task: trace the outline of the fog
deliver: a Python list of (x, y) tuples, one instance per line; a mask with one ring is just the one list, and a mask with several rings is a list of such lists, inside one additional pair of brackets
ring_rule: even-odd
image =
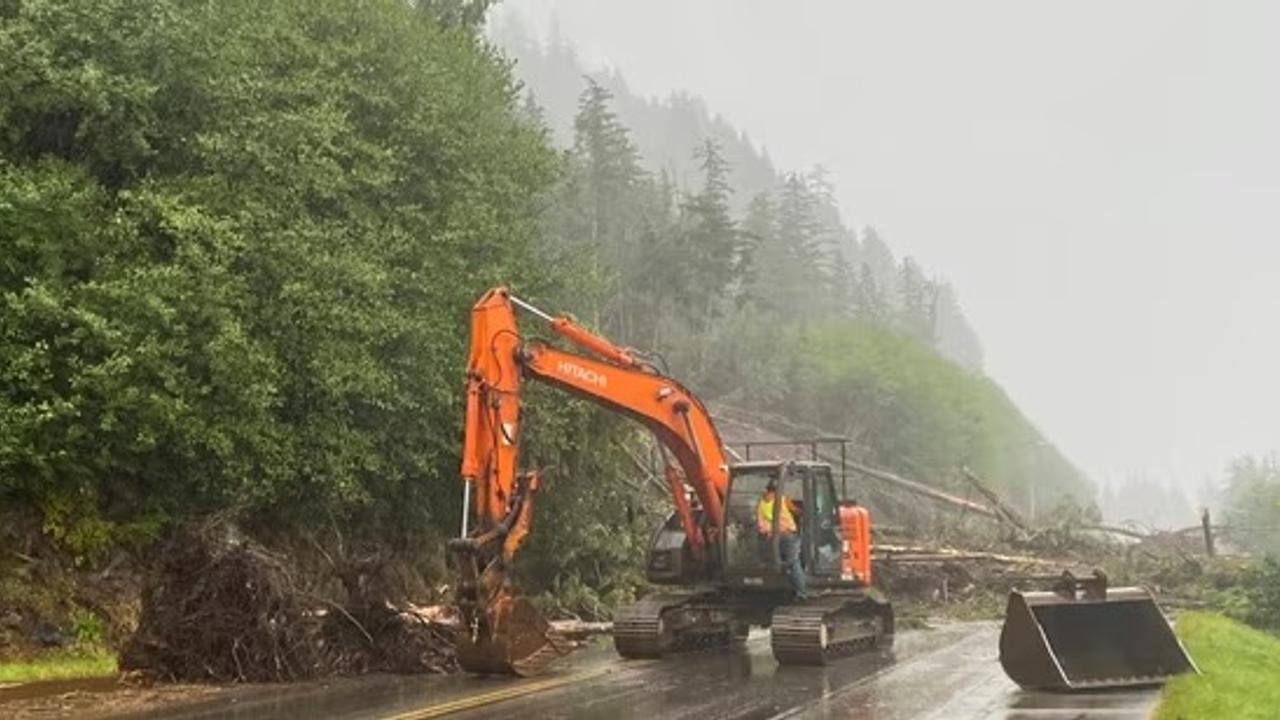
[(764, 146), (780, 168), (827, 167), (848, 221), (875, 225), (899, 254), (912, 254), (953, 283), (986, 348), (986, 368), (1054, 442), (1096, 480), (1113, 484), (1134, 476), (1178, 483), (1189, 491), (1221, 473), (1232, 456), (1274, 450), (1280, 419), (1280, 300), (1273, 286), (1280, 268), (1280, 46), (1273, 42), (1280, 5), (1266, 2), (855, 2), (508, 0), (505, 4), (548, 32), (553, 23), (589, 64), (615, 67), (643, 95), (690, 90)]

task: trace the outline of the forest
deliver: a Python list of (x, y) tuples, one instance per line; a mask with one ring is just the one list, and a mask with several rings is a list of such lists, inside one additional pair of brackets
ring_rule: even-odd
[[(776, 171), (762, 152), (692, 98), (647, 102), (622, 91), (620, 78), (584, 78), (569, 48), (493, 42), (482, 31), (487, 3), (320, 0), (265, 2), (0, 0), (0, 394), (0, 538), (96, 568), (121, 552), (142, 553), (183, 524), (218, 515), (264, 538), (390, 549), (428, 578), (443, 577), (443, 539), (457, 532), (461, 508), (457, 479), (467, 310), (478, 294), (502, 282), (546, 308), (567, 311), (609, 338), (661, 355), (673, 375), (707, 399), (847, 436), (858, 460), (946, 487), (966, 465), (1019, 507), (1093, 502), (1094, 486), (981, 370), (981, 349), (952, 288), (910, 257), (897, 259), (876, 230), (845, 228), (828, 178), (819, 170)], [(537, 523), (556, 532), (535, 533), (520, 560), (529, 589), (568, 609), (600, 615), (639, 587), (641, 550), (665, 502), (635, 476), (649, 439), (627, 420), (539, 388), (529, 404), (526, 463), (553, 468)], [(1256, 467), (1241, 494), (1276, 493), (1274, 462)]]

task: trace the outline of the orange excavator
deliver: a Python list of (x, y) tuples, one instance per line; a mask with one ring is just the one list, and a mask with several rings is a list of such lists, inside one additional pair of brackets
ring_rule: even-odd
[[(731, 463), (708, 411), (700, 400), (640, 351), (615, 345), (563, 315), (553, 317), (498, 286), (483, 295), (473, 307), (466, 384), (465, 434), (461, 473), (464, 483), (462, 535), (448, 544), (460, 572), (457, 595), (462, 621), (458, 641), (458, 660), (468, 672), (533, 676), (572, 647), (527, 600), (518, 596), (508, 575), (515, 553), (530, 531), (541, 475), (520, 468), (522, 382), (534, 379), (631, 417), (652, 432), (660, 448), (674, 511), (654, 532), (646, 564), (647, 578), (656, 585), (670, 586), (617, 611), (612, 629), (616, 651), (625, 658), (657, 657), (683, 649), (723, 645), (744, 639), (752, 626), (770, 627), (773, 654), (782, 664), (816, 664), (892, 640), (892, 606), (871, 586), (870, 525), (866, 509), (837, 495), (830, 466), (819, 462), (779, 461)], [(578, 349), (572, 352), (522, 334), (516, 325), (517, 307), (544, 322), (552, 333)], [(798, 546), (805, 593), (795, 592), (794, 557), (783, 552), (779, 523), (790, 518)], [(789, 500), (788, 512), (758, 512), (762, 496), (772, 488)]]

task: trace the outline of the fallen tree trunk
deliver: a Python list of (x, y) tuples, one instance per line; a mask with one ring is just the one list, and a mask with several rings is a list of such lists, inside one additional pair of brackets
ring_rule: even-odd
[(985, 482), (980, 479), (966, 467), (962, 467), (960, 472), (963, 478), (969, 482), (971, 486), (975, 488), (1007, 522), (1013, 525), (1025, 534), (1030, 532), (1030, 528), (1017, 512), (1001, 500), (997, 493), (990, 489)]
[[(984, 505), (946, 492), (920, 482), (901, 477), (891, 472), (871, 467), (818, 449), (815, 443), (812, 450), (813, 457), (829, 464), (835, 468), (847, 468), (888, 485), (911, 494), (923, 497), (1000, 522), (1008, 522), (1026, 533), (1027, 528), (1018, 515), (1006, 508), (1004, 513)], [(733, 422), (754, 426), (758, 430), (762, 419), (770, 419), (760, 414), (716, 403), (713, 407), (713, 418), (718, 421), (728, 418)], [(779, 443), (799, 446), (810, 444), (809, 441), (795, 441), (770, 432), (763, 432), (767, 438), (763, 443)], [(816, 428), (803, 428), (804, 432), (812, 437), (824, 439), (817, 442), (834, 442), (839, 440), (839, 436)], [(731, 451), (737, 460), (743, 459), (737, 453)], [(792, 432), (802, 430), (792, 424)], [(742, 440), (737, 444), (745, 444), (750, 441)], [(775, 422), (784, 420), (774, 417)]]
[(613, 622), (592, 622), (577, 620), (559, 620), (550, 622), (552, 629), (571, 641), (580, 642), (594, 636), (612, 634)]
[(1004, 520), (1000, 514), (986, 506), (936, 489), (919, 482), (903, 478), (890, 472), (874, 468), (851, 461), (847, 461), (847, 466), (855, 471), (912, 493), (954, 506), (998, 521)]
[(1009, 564), (1029, 564), (1052, 565), (1056, 562), (1033, 556), (1008, 555), (984, 551), (974, 551), (950, 548), (935, 548), (877, 544), (872, 546), (872, 556), (874, 560), (885, 562), (931, 562), (954, 561), (991, 561)]

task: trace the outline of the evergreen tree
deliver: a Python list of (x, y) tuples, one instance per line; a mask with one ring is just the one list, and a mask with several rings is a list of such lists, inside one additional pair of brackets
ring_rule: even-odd
[(475, 33), (483, 26), (488, 10), (499, 0), (415, 0), (415, 6), (421, 11), (435, 17), (444, 27), (459, 27)]
[(579, 111), (574, 123), (574, 144), (570, 153), (572, 189), (580, 195), (579, 211), (583, 219), (582, 234), (590, 244), (601, 249), (605, 258), (615, 266), (619, 266), (631, 213), (627, 212), (636, 187), (645, 175), (638, 162), (638, 155), (626, 128), (620, 124), (611, 106), (612, 92), (588, 78), (586, 88), (580, 96)]
[[(862, 229), (860, 246), (862, 262), (866, 264), (875, 277), (877, 286), (884, 292), (888, 292), (897, 287), (898, 263), (893, 253), (874, 227), (866, 227)], [(893, 299), (887, 296), (888, 301)]]
[(835, 252), (831, 258), (832, 274), (830, 279), (831, 291), (831, 298), (836, 314), (842, 317), (856, 317), (860, 293), (858, 274), (854, 269), (852, 264), (843, 253)]
[(818, 200), (803, 175), (791, 173), (783, 184), (778, 198), (776, 236), (778, 263), (773, 269), (774, 299), (771, 304), (777, 309), (794, 317), (812, 317), (815, 312), (826, 309), (826, 292), (828, 285), (827, 257), (821, 235), (822, 227), (817, 216)]
[(905, 257), (900, 265), (899, 269), (897, 290), (899, 299), (897, 324), (900, 332), (931, 347), (935, 344), (936, 295), (934, 284), (925, 278), (919, 266), (913, 258)]
[(719, 146), (713, 140), (707, 140), (693, 152), (703, 172), (703, 183), (700, 191), (689, 197), (681, 206), (681, 236), (684, 252), (674, 259), (683, 265), (682, 275), (686, 286), (681, 294), (688, 303), (686, 320), (695, 328), (703, 328), (716, 312), (716, 302), (734, 281), (740, 246), (739, 229), (731, 216), (730, 205), (732, 191), (728, 181), (729, 167), (720, 152)]
[(741, 249), (736, 260), (734, 275), (738, 279), (735, 300), (738, 305), (750, 302), (762, 307), (767, 307), (770, 292), (768, 272), (779, 260), (778, 245), (776, 241), (776, 205), (767, 191), (754, 196), (748, 205), (741, 227)]
[(856, 317), (867, 322), (883, 327), (889, 325), (890, 311), (887, 301), (881, 289), (876, 275), (868, 263), (864, 262), (860, 264), (855, 286), (854, 313)]
[(1238, 458), (1231, 463), (1223, 492), (1227, 505), (1226, 522), (1234, 528), (1231, 538), (1234, 543), (1250, 549), (1280, 555), (1280, 535), (1275, 530), (1280, 527), (1280, 460), (1274, 455), (1260, 457), (1249, 456)]
[(544, 109), (539, 104), (532, 90), (527, 90), (524, 96), (523, 101), (518, 112), (518, 117), (530, 127), (541, 133), (545, 140), (549, 135), (549, 129), (547, 125)]
[[(622, 126), (611, 106), (612, 95), (608, 89), (589, 79), (579, 99), (579, 111), (574, 124), (574, 144), (568, 155), (567, 178), (557, 212), (560, 220), (555, 225), (558, 237), (590, 262), (589, 271), (597, 283), (608, 289), (606, 307), (596, 310), (595, 324), (624, 342), (633, 342), (645, 334), (638, 326), (638, 312), (644, 283), (653, 281), (644, 277), (641, 265), (645, 257), (641, 241), (646, 232), (646, 206), (662, 204), (651, 181), (639, 165), (638, 155), (626, 128)], [(652, 246), (652, 231), (650, 227), (647, 245)]]
[(956, 363), (971, 370), (981, 370), (983, 362), (983, 351), (979, 338), (965, 317), (952, 287), (949, 283), (936, 284), (935, 301), (936, 317), (936, 334), (935, 341), (938, 351)]

